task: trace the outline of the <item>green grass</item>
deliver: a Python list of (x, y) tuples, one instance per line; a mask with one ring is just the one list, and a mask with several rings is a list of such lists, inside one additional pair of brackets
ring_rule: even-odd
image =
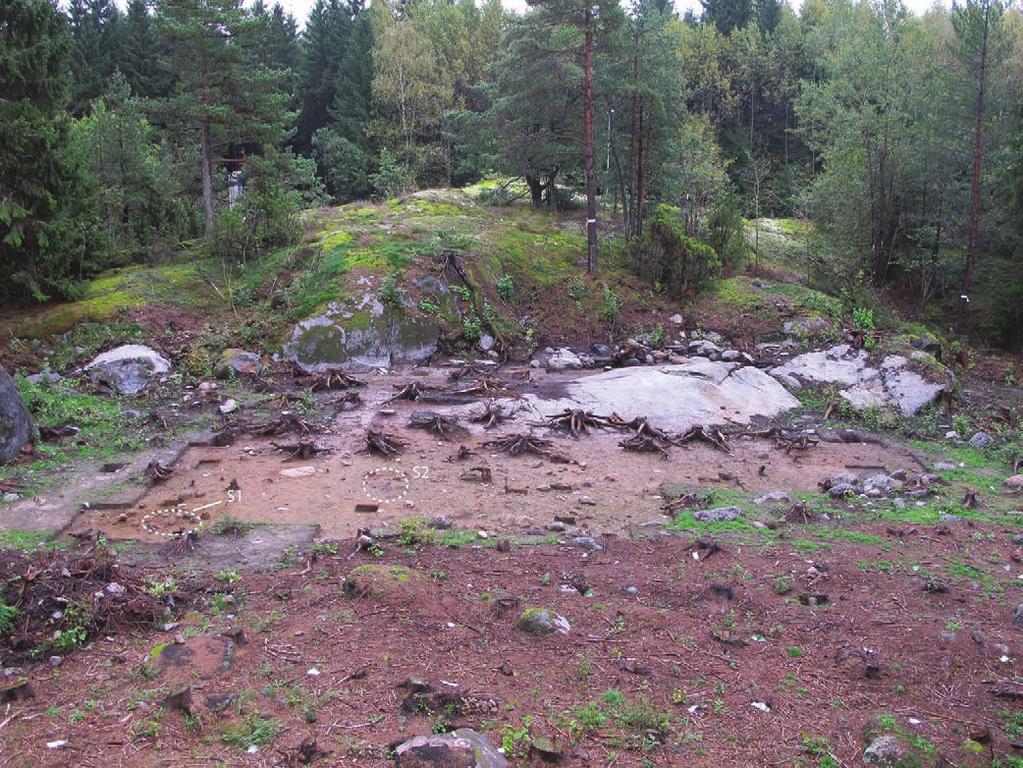
[(42, 549), (58, 549), (70, 546), (72, 542), (68, 540), (52, 540), (55, 531), (47, 530), (0, 530), (0, 549), (12, 549), (30, 552)]

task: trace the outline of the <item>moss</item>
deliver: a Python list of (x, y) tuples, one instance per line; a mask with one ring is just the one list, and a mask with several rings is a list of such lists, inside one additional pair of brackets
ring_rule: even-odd
[(714, 281), (708, 292), (708, 297), (725, 303), (744, 311), (757, 311), (764, 307), (764, 295), (752, 282), (750, 278), (743, 276), (738, 276)]

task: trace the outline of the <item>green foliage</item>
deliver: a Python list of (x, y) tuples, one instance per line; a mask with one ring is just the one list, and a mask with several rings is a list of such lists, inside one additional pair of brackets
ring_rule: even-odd
[(0, 600), (0, 636), (12, 633), (14, 630), (16, 620), (20, 614), (19, 609), (6, 603), (1, 597)]
[(640, 276), (650, 281), (664, 284), (669, 294), (677, 297), (681, 296), (689, 289), (698, 289), (719, 272), (722, 263), (713, 248), (685, 234), (679, 208), (661, 204), (648, 222), (642, 237), (632, 243), (631, 252), (634, 268)]
[(335, 201), (342, 203), (368, 197), (372, 189), (369, 174), (369, 159), (363, 149), (331, 128), (321, 128), (312, 135), (312, 148), (319, 172), (324, 180), (327, 191)]
[(381, 151), (376, 172), (370, 175), (369, 182), (375, 196), (379, 198), (389, 199), (410, 191), (411, 185), (406, 168), (401, 165), (387, 149)]
[(273, 718), (254, 713), (246, 717), (243, 722), (230, 725), (223, 731), (221, 739), (225, 744), (246, 750), (252, 747), (263, 747), (273, 741), (280, 729), (278, 721)]
[(500, 298), (506, 302), (511, 300), (514, 288), (514, 283), (512, 277), (508, 275), (502, 275), (496, 279), (496, 289)]

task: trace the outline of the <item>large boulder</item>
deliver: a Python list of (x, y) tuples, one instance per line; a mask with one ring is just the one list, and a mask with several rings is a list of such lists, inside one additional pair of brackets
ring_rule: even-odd
[(395, 748), (395, 763), (398, 768), (506, 768), (508, 764), (504, 756), (479, 733), (474, 730), (462, 728), (446, 735), (418, 736), (403, 743)]
[(132, 344), (120, 346), (98, 355), (84, 367), (94, 382), (107, 387), (115, 393), (123, 395), (135, 395), (144, 390), (156, 376), (168, 373), (171, 368), (170, 362), (149, 346)]
[(374, 292), (367, 292), (355, 303), (343, 306), (334, 304), (324, 313), (299, 322), (294, 329), (291, 339), (284, 347), (285, 356), (305, 372), (316, 373), (339, 368), (354, 371), (365, 371), (400, 364), (416, 364), (425, 362), (436, 352), (439, 336), (439, 327), (434, 319), (417, 315), (411, 302), (399, 308), (385, 306)]
[(29, 413), (22, 400), (16, 384), (3, 368), (0, 368), (0, 463), (8, 461), (16, 457), (24, 445), (34, 437), (34, 427)]
[(749, 423), (754, 416), (772, 417), (799, 405), (799, 401), (774, 379), (757, 368), (736, 363), (714, 362), (703, 359), (682, 364), (620, 368), (570, 380), (542, 385), (538, 392), (523, 396), (543, 416), (555, 415), (567, 408), (578, 408), (604, 414), (616, 413), (625, 418), (646, 417), (662, 429), (681, 431), (696, 425)]
[(916, 360), (920, 368), (934, 369), (932, 377), (926, 377), (911, 367), (908, 358), (891, 354), (876, 366), (865, 351), (852, 349), (849, 345), (839, 345), (829, 349), (810, 352), (795, 357), (772, 370), (771, 374), (790, 388), (798, 388), (806, 384), (836, 384), (844, 386), (839, 394), (859, 410), (874, 407), (896, 407), (905, 415), (913, 415), (937, 398), (948, 385), (951, 376), (935, 360)]

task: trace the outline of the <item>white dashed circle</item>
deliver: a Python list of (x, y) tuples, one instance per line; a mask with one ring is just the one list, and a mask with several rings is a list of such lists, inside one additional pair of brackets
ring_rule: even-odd
[[(372, 500), (381, 504), (399, 501), (408, 493), (410, 486), (408, 476), (401, 470), (391, 467), (379, 467), (365, 473), (363, 480), (363, 490), (365, 495)], [(369, 484), (372, 479), (386, 473), (392, 475), (394, 479), (403, 487), (395, 496), (381, 497), (376, 496), (370, 491)]]
[[(171, 538), (177, 538), (198, 533), (202, 526), (201, 520), (194, 512), (186, 510), (182, 504), (174, 507), (157, 509), (145, 515), (141, 521), (141, 527), (151, 534)], [(196, 525), (190, 529), (182, 531), (163, 532), (154, 528), (153, 519), (166, 515), (179, 519), (188, 519)]]

